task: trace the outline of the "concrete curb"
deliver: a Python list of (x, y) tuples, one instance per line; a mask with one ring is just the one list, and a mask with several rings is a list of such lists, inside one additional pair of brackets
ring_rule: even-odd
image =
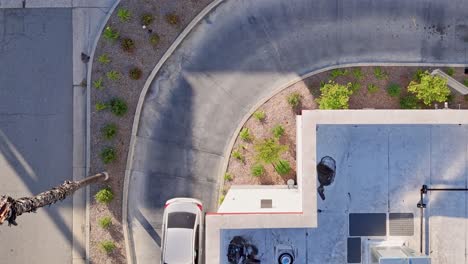
[[(335, 65), (322, 68), (318, 70), (309, 72), (298, 77), (288, 82), (259, 100), (247, 113), (242, 119), (238, 126), (234, 132), (229, 143), (223, 152), (225, 154), (221, 155), (224, 157), (223, 164), (220, 168), (218, 179), (221, 184), (220, 184), (218, 192), (218, 201), (221, 196), (223, 191), (224, 181), (224, 173), (226, 172), (231, 152), (238, 135), (240, 131), (244, 125), (253, 113), (261, 106), (273, 97), (287, 88), (292, 85), (314, 75), (327, 71), (335, 69), (354, 67), (377, 66), (397, 66), (430, 67), (467, 67), (468, 64), (446, 64), (424, 63), (364, 63), (355, 63)], [(219, 207), (219, 201), (218, 204)]]
[[(86, 175), (89, 175), (90, 169), (90, 134), (91, 116), (90, 118), (91, 111), (90, 107), (91, 101), (90, 95), (91, 87), (91, 82), (92, 68), (97, 44), (101, 36), (101, 32), (103, 31), (105, 26), (111, 15), (120, 2), (120, 0), (115, 0), (114, 4), (111, 7), (108, 11), (99, 28), (98, 33), (94, 40), (89, 54), (90, 58), (88, 65), (86, 77), (87, 82), (86, 91), (86, 163), (85, 167)], [(90, 224), (89, 222), (90, 212), (89, 208), (90, 204), (90, 188), (88, 185), (86, 188), (86, 264), (89, 264), (89, 259), (90, 243), (89, 239), (90, 235)]]
[(123, 190), (123, 200), (122, 213), (124, 234), (127, 256), (127, 263), (130, 264), (134, 263), (135, 257), (132, 250), (130, 248), (130, 242), (133, 248), (133, 242), (130, 241), (130, 237), (127, 218), (128, 216), (128, 196), (129, 180), (132, 169), (131, 169), (139, 122), (141, 114), (142, 106), (148, 90), (152, 82), (156, 75), (167, 60), (185, 38), (200, 21), (211, 11), (225, 0), (214, 0), (197, 15), (178, 36), (161, 58), (148, 77), (140, 94), (134, 118), (132, 129), (126, 168)]

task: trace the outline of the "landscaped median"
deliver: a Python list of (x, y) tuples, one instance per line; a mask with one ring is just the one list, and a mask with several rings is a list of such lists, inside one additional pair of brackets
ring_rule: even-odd
[[(301, 110), (322, 109), (362, 109), (366, 108), (383, 109), (432, 109), (436, 107), (443, 108), (444, 102), (448, 102), (451, 109), (468, 109), (468, 97), (449, 89), (445, 80), (430, 74), (433, 69), (413, 67), (357, 67), (336, 69), (313, 75), (286, 88), (272, 97), (257, 109), (255, 109), (238, 134), (230, 153), (229, 162), (224, 177), (224, 184), (221, 189), (220, 204), (231, 185), (286, 185), (288, 179), (296, 179), (296, 114), (300, 114)], [(468, 77), (463, 68), (440, 68), (461, 83), (468, 85)]]
[(91, 172), (100, 171), (104, 169), (112, 175), (110, 182), (106, 185), (92, 188), (91, 193), (93, 198), (90, 207), (90, 263), (127, 263), (122, 225), (122, 191), (129, 145), (134, 115), (140, 94), (148, 76), (163, 55), (179, 34), (198, 13), (211, 1), (207, 0), (175, 2), (158, 0), (152, 1), (138, 1), (122, 0), (116, 8), (105, 26), (96, 48), (93, 63), (91, 83), (91, 151), (90, 158)]

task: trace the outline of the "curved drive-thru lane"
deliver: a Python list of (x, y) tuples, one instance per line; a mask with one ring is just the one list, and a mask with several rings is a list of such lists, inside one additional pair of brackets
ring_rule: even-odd
[(128, 211), (129, 239), (133, 254), (138, 263), (148, 263), (158, 258), (159, 232), (164, 201), (175, 196), (188, 196), (202, 199), (208, 212), (216, 209), (218, 181), (226, 148), (242, 119), (258, 101), (280, 88), (308, 73), (345, 64), (368, 63), (451, 64), (466, 65), (468, 61), (468, 1), (408, 0), (383, 1), (363, 0), (288, 0), (228, 0), (222, 2), (198, 23), (175, 50), (156, 75), (144, 99), (134, 142), (134, 152), (128, 168)]

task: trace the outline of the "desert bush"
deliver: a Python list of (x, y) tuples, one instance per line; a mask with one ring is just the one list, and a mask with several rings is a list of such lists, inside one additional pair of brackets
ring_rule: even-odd
[(287, 101), (290, 106), (294, 109), (295, 109), (300, 106), (302, 98), (302, 96), (300, 94), (295, 92), (296, 93), (292, 93), (287, 97)]
[(379, 89), (379, 87), (377, 85), (373, 84), (369, 84), (367, 88), (368, 92), (372, 94), (378, 91)]
[(257, 120), (261, 122), (263, 122), (265, 120), (266, 116), (265, 112), (264, 111), (256, 110), (258, 111), (254, 112), (253, 117)]
[(111, 202), (113, 200), (114, 196), (114, 195), (109, 186), (98, 191), (95, 195), (95, 200), (100, 203), (107, 204)]
[(351, 84), (349, 87), (349, 90), (353, 93), (358, 92), (356, 91), (360, 90), (361, 86), (360, 83), (356, 82), (352, 83)]
[(425, 72), (423, 69), (417, 69), (413, 75), (413, 81), (420, 82), (421, 80), (421, 78)]
[(160, 41), (160, 37), (157, 33), (153, 33), (152, 35), (151, 33), (150, 39), (150, 43), (154, 46), (156, 46)]
[(468, 78), (463, 80), (463, 84), (468, 87)]
[(330, 72), (330, 78), (333, 80), (337, 78), (338, 77), (343, 76), (347, 76), (349, 73), (347, 69), (335, 69)]
[(248, 128), (243, 128), (240, 132), (240, 138), (244, 141), (249, 141), (253, 138), (252, 137)]
[(352, 75), (353, 75), (355, 79), (360, 80), (363, 78), (363, 74), (361, 68), (354, 68), (352, 71)]
[(427, 71), (421, 75), (421, 82), (411, 81), (408, 87), (408, 91), (414, 94), (416, 98), (422, 101), (425, 105), (429, 105), (435, 102), (442, 102), (446, 101), (448, 96), (451, 92), (447, 86), (447, 80), (443, 78), (437, 76), (433, 76)]
[(251, 168), (251, 170), (252, 176), (257, 177), (258, 177), (262, 176), (265, 172), (264, 166), (263, 165), (258, 163), (259, 164), (254, 164)]
[(285, 175), (289, 173), (291, 171), (291, 167), (288, 161), (284, 160), (279, 160), (274, 166), (277, 173), (281, 175)]
[(100, 227), (104, 229), (108, 229), (112, 224), (112, 221), (110, 217), (106, 216), (107, 217), (103, 217), (98, 220), (98, 223)]
[(131, 12), (127, 9), (123, 8), (119, 8), (117, 14), (117, 15), (119, 18), (121, 22), (128, 22), (131, 18)]
[(236, 150), (232, 152), (232, 157), (240, 161), (243, 161), (244, 159), (243, 155), (242, 154), (239, 150)]
[(112, 113), (117, 116), (121, 116), (125, 115), (128, 109), (127, 105), (125, 101), (119, 98), (114, 98), (110, 100), (109, 105)]
[(399, 97), (401, 93), (401, 87), (398, 85), (400, 84), (392, 83), (387, 87), (387, 91), (390, 96), (395, 97)]
[(136, 67), (135, 67), (131, 69), (130, 68), (129, 74), (130, 78), (134, 80), (139, 80), (141, 78), (142, 74), (142, 70), (140, 68)]
[(114, 148), (112, 147), (106, 147), (100, 152), (101, 160), (102, 160), (104, 164), (108, 164), (116, 160), (117, 156), (117, 154)]
[(264, 140), (257, 142), (254, 147), (256, 151), (256, 157), (257, 161), (272, 164), (274, 164), (279, 161), (280, 157), (281, 154), (288, 149), (288, 147), (284, 145), (279, 144), (279, 142), (275, 139), (264, 139)]
[(102, 126), (101, 132), (104, 138), (108, 140), (111, 140), (116, 136), (118, 129), (117, 125), (113, 123), (108, 123), (110, 124), (106, 124), (103, 128)]
[(283, 126), (282, 126), (278, 124), (274, 128), (273, 126), (272, 132), (274, 137), (279, 139), (282, 135), (283, 136), (285, 131)]
[(231, 174), (226, 172), (224, 175), (224, 180), (227, 181), (232, 181), (233, 179), (232, 175)]
[(400, 105), (401, 109), (417, 109), (419, 108), (419, 104), (418, 100), (415, 96), (411, 95), (407, 95), (409, 96), (402, 97), (400, 100)]
[(141, 24), (145, 26), (149, 26), (154, 20), (154, 16), (152, 14), (146, 13), (141, 16)]
[(335, 83), (331, 81), (320, 88), (321, 93), (320, 97), (316, 99), (320, 109), (348, 109), (349, 99), (350, 95), (353, 93), (350, 89), (351, 85), (349, 82), (346, 86)]
[(121, 46), (124, 51), (127, 52), (133, 52), (135, 48), (135, 45), (133, 40), (129, 38), (123, 38), (121, 42)]
[(114, 242), (109, 240), (105, 240), (100, 242), (99, 245), (101, 249), (102, 250), (106, 253), (109, 254), (113, 252), (115, 250), (116, 246)]
[(119, 38), (119, 34), (118, 31), (114, 30), (109, 26), (107, 26), (104, 30), (103, 35), (105, 39), (112, 40), (112, 41), (117, 39)]
[(451, 67), (449, 68), (447, 68), (446, 72), (449, 76), (453, 76), (455, 73), (455, 69)]
[(388, 74), (380, 67), (375, 67), (374, 70), (374, 75), (376, 79), (381, 80), (386, 79), (388, 78)]
[(100, 90), (103, 89), (103, 78), (101, 77), (97, 79), (98, 80), (93, 81), (93, 87)]
[(108, 104), (101, 102), (97, 102), (95, 105), (95, 107), (96, 111), (100, 111), (104, 110), (108, 108)]
[(164, 17), (166, 17), (166, 21), (170, 24), (172, 25), (176, 25), (179, 24), (180, 20), (178, 16), (174, 13), (169, 13)]
[(119, 72), (114, 70), (112, 70), (108, 72), (107, 71), (106, 76), (107, 78), (112, 81), (116, 81), (120, 79), (121, 76)]
[(226, 195), (222, 194), (219, 199), (219, 204), (222, 204), (225, 198), (225, 196)]
[(107, 54), (103, 54), (99, 56), (98, 59), (99, 63), (103, 64), (107, 64), (111, 62), (111, 61)]

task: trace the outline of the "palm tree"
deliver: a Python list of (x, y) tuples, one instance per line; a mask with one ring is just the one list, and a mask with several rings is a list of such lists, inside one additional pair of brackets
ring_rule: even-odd
[(102, 172), (78, 181), (66, 181), (62, 184), (47, 191), (41, 193), (33, 197), (24, 197), (17, 199), (4, 195), (0, 196), (0, 226), (4, 221), (8, 221), (8, 225), (17, 225), (16, 221), (16, 217), (21, 215), (24, 213), (35, 212), (38, 208), (53, 204), (64, 199), (72, 194), (79, 189), (85, 186), (98, 182), (108, 180), (109, 176), (107, 172)]

